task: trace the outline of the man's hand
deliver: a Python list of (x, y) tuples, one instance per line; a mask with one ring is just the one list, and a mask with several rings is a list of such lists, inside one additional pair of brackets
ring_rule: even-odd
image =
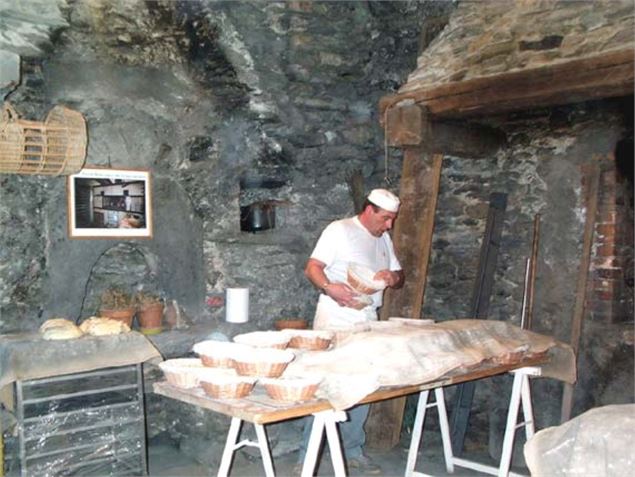
[(326, 294), (341, 306), (350, 307), (355, 307), (359, 305), (358, 301), (356, 299), (359, 295), (347, 284), (339, 282), (335, 282), (327, 285), (323, 290), (325, 294)]
[(381, 280), (386, 283), (387, 287), (396, 288), (400, 288), (403, 283), (404, 279), (403, 270), (392, 271), (385, 269), (377, 272), (374, 276), (374, 280)]

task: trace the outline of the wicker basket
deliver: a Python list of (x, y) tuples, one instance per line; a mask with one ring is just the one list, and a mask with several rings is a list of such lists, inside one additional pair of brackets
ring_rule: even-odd
[(324, 350), (329, 347), (334, 337), (334, 332), (323, 330), (287, 330), (283, 331), (290, 336), (289, 347), (311, 350)]
[(193, 350), (201, 359), (204, 366), (216, 368), (234, 368), (234, 361), (231, 354), (234, 353), (245, 350), (246, 346), (236, 343), (224, 342), (212, 340), (209, 340), (197, 343), (193, 346)]
[(373, 278), (375, 274), (372, 270), (359, 264), (351, 263), (347, 270), (347, 282), (353, 289), (359, 293), (367, 295), (371, 295), (386, 288), (386, 283), (382, 280), (374, 280)]
[(38, 174), (49, 175), (70, 175), (80, 171), (85, 161), (87, 140), (86, 124), (82, 114), (62, 106), (57, 106), (52, 109), (44, 122), (19, 119), (16, 111), (9, 103), (5, 103), (0, 118), (0, 173)]
[(201, 375), (200, 380), (200, 384), (208, 396), (219, 399), (236, 399), (244, 397), (251, 393), (256, 382), (256, 378), (237, 375), (234, 370), (224, 369), (206, 369)]
[(271, 348), (283, 350), (287, 348), (290, 338), (288, 335), (280, 331), (258, 331), (237, 335), (233, 338), (234, 342), (260, 348)]
[(269, 396), (275, 400), (289, 402), (296, 402), (309, 400), (313, 398), (317, 390), (322, 379), (321, 377), (287, 377), (278, 379), (264, 378), (260, 380)]
[(199, 386), (199, 380), (201, 375), (201, 371), (205, 369), (200, 359), (192, 358), (178, 358), (164, 361), (158, 364), (161, 370), (162, 370), (168, 383), (183, 388), (191, 388)]
[(281, 319), (276, 321), (274, 325), (277, 330), (292, 329), (307, 329), (307, 321), (303, 319)]
[(268, 348), (253, 348), (251, 351), (237, 354), (233, 356), (235, 369), (238, 374), (247, 376), (270, 377), (278, 377), (283, 373), (287, 366), (295, 357), (294, 353), (289, 350), (283, 350)]

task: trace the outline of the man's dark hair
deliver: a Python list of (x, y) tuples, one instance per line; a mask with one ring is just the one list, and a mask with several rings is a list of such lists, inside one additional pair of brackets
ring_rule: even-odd
[(370, 205), (373, 208), (374, 212), (378, 212), (380, 208), (380, 207), (375, 204), (371, 202), (367, 199), (366, 198), (361, 209), (363, 212), (366, 208), (366, 207)]

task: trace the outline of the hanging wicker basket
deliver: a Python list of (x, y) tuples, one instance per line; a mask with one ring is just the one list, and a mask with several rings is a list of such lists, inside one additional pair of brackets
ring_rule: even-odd
[(80, 171), (85, 161), (87, 140), (86, 124), (82, 114), (62, 106), (55, 106), (49, 113), (44, 122), (19, 119), (15, 109), (5, 101), (0, 119), (0, 173), (34, 174), (53, 175), (70, 175)]

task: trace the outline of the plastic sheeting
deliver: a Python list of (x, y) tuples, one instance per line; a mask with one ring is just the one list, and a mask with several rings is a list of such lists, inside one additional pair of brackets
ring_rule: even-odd
[(7, 474), (27, 476), (90, 475), (143, 475), (146, 469), (145, 444), (145, 421), (143, 405), (143, 379), (140, 363), (161, 358), (155, 347), (140, 333), (132, 332), (118, 335), (97, 337), (83, 337), (71, 340), (44, 341), (39, 334), (0, 335), (0, 383), (12, 392), (3, 394), (4, 405), (15, 415), (15, 426), (5, 430), (5, 454)]
[(523, 359), (545, 355), (543, 375), (571, 382), (575, 382), (575, 359), (571, 347), (550, 337), (527, 331), (505, 322), (469, 319), (448, 321), (439, 323), (410, 323), (406, 320), (367, 323), (361, 328), (346, 332), (338, 332), (336, 347), (327, 352), (309, 352), (301, 354), (287, 368), (285, 375), (305, 376), (318, 374), (325, 377), (316, 396), (327, 399), (335, 409), (347, 409), (382, 386), (400, 386), (427, 383), (454, 373), (459, 375), (467, 371), (494, 364), (503, 365), (521, 363)]
[(630, 477), (635, 475), (635, 454), (632, 449), (635, 438), (635, 404), (613, 405), (592, 409), (559, 426), (547, 428), (538, 432), (525, 444), (524, 453), (527, 464), (533, 477), (583, 476), (588, 477)]

